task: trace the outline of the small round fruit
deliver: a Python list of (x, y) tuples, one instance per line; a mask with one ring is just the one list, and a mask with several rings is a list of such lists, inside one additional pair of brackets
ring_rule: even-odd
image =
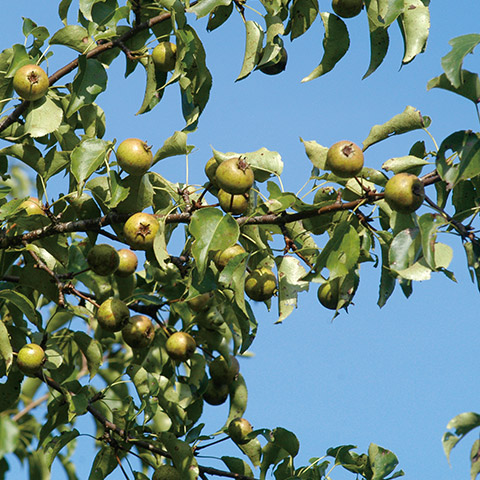
[(149, 145), (145, 142), (137, 138), (128, 138), (120, 143), (117, 149), (116, 154), (118, 164), (126, 173), (136, 176), (140, 176), (146, 173), (152, 165), (153, 159), (153, 154)]
[(389, 206), (395, 211), (408, 214), (417, 210), (422, 204), (425, 197), (424, 184), (416, 175), (404, 172), (402, 173), (398, 173), (388, 180), (385, 189), (385, 199)]
[(153, 50), (152, 53), (152, 59), (156, 68), (161, 71), (166, 72), (173, 70), (175, 68), (176, 58), (176, 53), (177, 49), (176, 45), (170, 42), (167, 41), (159, 43)]
[(227, 400), (229, 393), (229, 388), (227, 384), (218, 384), (214, 383), (212, 379), (209, 379), (206, 390), (203, 394), (203, 398), (208, 404), (213, 405), (219, 405), (223, 404)]
[(230, 355), (230, 363), (227, 363), (226, 359), (222, 356), (217, 357), (210, 363), (209, 368), (210, 377), (214, 383), (219, 385), (224, 384), (228, 385), (234, 381), (238, 375), (240, 370), (240, 366), (238, 360), (234, 356)]
[(236, 215), (244, 214), (248, 208), (248, 194), (234, 195), (228, 193), (221, 189), (219, 189), (217, 195), (219, 202), (220, 206), (224, 212), (229, 213)]
[(252, 186), (254, 182), (254, 175), (252, 170), (246, 160), (240, 157), (235, 158), (231, 158), (222, 162), (217, 168), (215, 176), (216, 181), (219, 187), (230, 194), (242, 194), (248, 191)]
[(275, 59), (277, 62), (271, 65), (266, 65), (259, 68), (262, 73), (269, 75), (275, 75), (280, 73), (285, 70), (287, 62), (288, 57), (286, 49), (282, 47), (278, 55)]
[(13, 88), (22, 99), (29, 101), (38, 100), (44, 96), (49, 87), (49, 80), (47, 75), (41, 67), (37, 65), (32, 64), (30, 65), (26, 65), (18, 69), (15, 74), (13, 80)]
[(218, 270), (223, 270), (230, 260), (239, 254), (246, 253), (245, 249), (240, 245), (236, 244), (222, 251), (217, 251), (214, 256), (213, 260)]
[(317, 296), (320, 303), (326, 308), (332, 310), (336, 310), (338, 302), (338, 293), (334, 291), (335, 289), (332, 290), (332, 284), (327, 282), (320, 285), (317, 292)]
[(131, 275), (135, 272), (138, 265), (138, 260), (137, 256), (134, 252), (129, 249), (121, 249), (117, 251), (119, 258), (119, 265), (116, 271), (115, 270), (115, 275), (122, 277), (127, 277)]
[(215, 184), (215, 175), (218, 165), (217, 160), (213, 157), (208, 160), (208, 161), (205, 166), (205, 172), (207, 176), (211, 183)]
[(213, 297), (213, 292), (206, 292), (199, 295), (187, 301), (188, 306), (195, 312), (199, 312), (207, 310)]
[(364, 162), (364, 156), (361, 148), (354, 143), (349, 141), (339, 141), (331, 146), (327, 152), (326, 165), (336, 176), (343, 178), (350, 178), (356, 176), (362, 170)]
[(87, 262), (92, 271), (97, 274), (102, 276), (106, 276), (114, 273), (118, 267), (120, 261), (119, 256), (115, 248), (107, 244), (99, 244), (93, 246), (88, 253), (87, 258)]
[(185, 332), (176, 332), (167, 339), (166, 346), (167, 354), (174, 360), (183, 362), (191, 358), (194, 353), (196, 349), (196, 343), (193, 337), (189, 334)]
[(36, 376), (41, 370), (42, 366), (45, 361), (45, 353), (42, 347), (34, 343), (30, 343), (22, 347), (18, 353), (17, 358), (17, 365), (21, 372), (28, 376)]
[(175, 467), (168, 465), (162, 465), (156, 469), (153, 475), (152, 480), (182, 480), (182, 477), (179, 471)]
[(276, 276), (269, 268), (263, 267), (262, 268), (256, 269), (247, 276), (245, 282), (245, 292), (248, 296), (250, 298), (255, 301), (266, 301), (272, 297), (277, 288)]
[(159, 229), (159, 223), (155, 216), (143, 212), (139, 212), (129, 217), (129, 219), (125, 222), (123, 230), (126, 242), (128, 243), (131, 248), (139, 250), (147, 250), (152, 248), (154, 239)]
[(46, 215), (43, 209), (40, 201), (35, 197), (29, 197), (28, 199), (23, 202), (22, 201), (21, 208), (25, 209), (27, 215), (41, 215), (45, 216)]
[(335, 13), (339, 16), (343, 18), (351, 18), (357, 16), (361, 12), (363, 5), (363, 0), (332, 0), (332, 8)]
[(135, 315), (130, 317), (127, 324), (122, 328), (122, 336), (125, 342), (131, 347), (136, 349), (141, 348), (145, 348), (149, 346), (153, 340), (155, 335), (155, 330), (150, 318), (144, 315)]
[(126, 304), (121, 300), (114, 298), (109, 298), (101, 304), (97, 312), (97, 320), (101, 327), (108, 331), (115, 332), (122, 330), (128, 323), (130, 316), (130, 311)]
[(229, 423), (228, 428), (228, 434), (233, 441), (238, 444), (244, 444), (249, 442), (246, 440), (246, 436), (253, 431), (252, 425), (244, 418), (235, 418)]

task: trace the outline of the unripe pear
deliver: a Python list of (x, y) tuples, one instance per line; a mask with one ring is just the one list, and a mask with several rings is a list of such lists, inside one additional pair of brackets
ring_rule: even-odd
[(223, 356), (219, 356), (212, 361), (209, 366), (209, 370), (210, 376), (214, 383), (219, 384), (224, 384), (228, 385), (234, 381), (239, 373), (240, 367), (238, 360), (234, 356), (230, 355), (229, 360), (229, 364)]
[(228, 434), (233, 441), (238, 444), (244, 444), (248, 442), (246, 439), (247, 435), (253, 431), (252, 425), (244, 418), (236, 418), (230, 422), (228, 426)]
[(13, 88), (22, 99), (29, 101), (37, 100), (43, 97), (49, 88), (49, 80), (47, 75), (43, 69), (39, 66), (34, 64), (28, 64), (30, 65), (25, 65), (17, 70), (13, 79)]
[(256, 269), (247, 276), (245, 282), (245, 292), (252, 300), (259, 301), (266, 301), (272, 297), (277, 288), (276, 276), (269, 268), (264, 267)]
[(97, 312), (97, 321), (104, 329), (112, 332), (116, 332), (122, 330), (128, 322), (130, 317), (130, 312), (126, 304), (121, 300), (114, 298), (109, 298), (101, 304)]
[(175, 332), (167, 339), (166, 346), (167, 354), (174, 360), (183, 362), (191, 358), (194, 353), (196, 349), (196, 343), (193, 337), (189, 334), (185, 332)]
[(137, 256), (134, 252), (129, 249), (121, 249), (117, 251), (119, 258), (119, 265), (116, 271), (115, 270), (115, 275), (122, 277), (127, 277), (131, 275), (135, 272), (138, 265), (138, 260)]
[(360, 147), (354, 143), (349, 141), (341, 141), (332, 145), (327, 152), (326, 163), (326, 168), (330, 169), (336, 176), (343, 178), (350, 178), (356, 176), (362, 170), (364, 162), (364, 156)]
[(97, 274), (102, 276), (106, 276), (114, 273), (118, 267), (120, 261), (119, 256), (115, 248), (107, 244), (99, 244), (93, 246), (88, 253), (87, 258), (87, 262), (92, 271)]
[(171, 42), (166, 41), (160, 43), (153, 49), (152, 54), (152, 59), (155, 66), (158, 70), (165, 72), (171, 71), (175, 68), (177, 47)]
[(218, 270), (223, 270), (231, 259), (240, 254), (245, 253), (245, 249), (239, 244), (236, 244), (230, 247), (229, 247), (222, 251), (217, 251), (214, 256), (213, 260)]
[(21, 372), (28, 376), (36, 376), (40, 372), (43, 365), (45, 361), (45, 353), (42, 347), (34, 343), (30, 343), (22, 347), (18, 353), (17, 358), (17, 365)]
[(232, 194), (242, 194), (248, 191), (252, 186), (254, 182), (254, 175), (252, 169), (244, 158), (238, 157), (236, 158), (231, 158), (224, 161), (216, 168), (215, 178), (218, 186), (226, 192)]
[(155, 335), (155, 331), (151, 319), (144, 315), (135, 315), (130, 318), (122, 330), (122, 336), (125, 342), (132, 348), (138, 349), (141, 348), (145, 348), (149, 346), (153, 340)]
[(208, 404), (213, 405), (219, 405), (223, 404), (227, 400), (229, 393), (229, 388), (227, 384), (217, 384), (211, 379), (209, 379), (206, 390), (203, 394), (203, 398)]
[(422, 204), (425, 198), (424, 184), (418, 177), (409, 173), (403, 172), (395, 175), (389, 179), (385, 187), (385, 200), (392, 209), (398, 212), (407, 214), (412, 213), (418, 209)]

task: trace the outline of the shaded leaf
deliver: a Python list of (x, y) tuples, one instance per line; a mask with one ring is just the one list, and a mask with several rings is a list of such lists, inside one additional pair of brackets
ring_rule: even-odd
[(480, 101), (480, 80), (477, 74), (470, 72), (466, 70), (462, 70), (461, 73), (462, 82), (457, 88), (453, 85), (445, 74), (439, 76), (431, 79), (427, 84), (427, 90), (434, 88), (438, 88), (450, 91), (471, 100), (474, 104), (478, 104)]
[(91, 58), (87, 59), (85, 55), (80, 55), (78, 62), (78, 71), (73, 81), (69, 104), (66, 110), (66, 116), (70, 117), (82, 107), (87, 104), (93, 103), (97, 96), (106, 89), (107, 81), (107, 75), (104, 67), (97, 59)]
[(291, 5), (290, 10), (290, 39), (293, 40), (304, 34), (310, 27), (317, 17), (319, 11), (318, 0), (294, 0)]
[(246, 34), (246, 44), (244, 58), (241, 70), (236, 80), (237, 81), (244, 79), (251, 73), (259, 61), (262, 50), (264, 32), (260, 25), (256, 22), (250, 20), (245, 22)]
[(200, 0), (200, 1), (191, 6), (186, 9), (187, 12), (195, 14), (198, 19), (209, 14), (217, 8), (221, 6), (227, 6), (231, 4), (233, 0)]
[(90, 379), (94, 377), (98, 371), (102, 363), (103, 352), (100, 343), (85, 333), (77, 330), (74, 334), (74, 339), (80, 349), (84, 355), (87, 361), (88, 369), (90, 373)]
[(452, 50), (445, 55), (441, 60), (441, 64), (446, 76), (454, 88), (458, 88), (464, 83), (462, 65), (466, 55), (472, 53), (475, 48), (480, 42), (480, 34), (467, 34), (449, 40), (449, 44), (452, 46)]
[(319, 77), (332, 70), (337, 63), (346, 53), (350, 45), (350, 41), (347, 28), (344, 22), (340, 18), (333, 14), (321, 12), (320, 15), (324, 25), (325, 31), (323, 42), (324, 54), (320, 63), (308, 76), (302, 79), (303, 83)]
[(219, 210), (215, 208), (204, 208), (193, 213), (189, 227), (190, 232), (195, 239), (192, 248), (192, 253), (196, 261), (200, 276), (203, 276), (207, 267), (210, 252), (214, 252), (218, 250), (223, 250), (236, 243), (238, 239), (240, 231), (237, 223), (229, 214), (225, 215)]

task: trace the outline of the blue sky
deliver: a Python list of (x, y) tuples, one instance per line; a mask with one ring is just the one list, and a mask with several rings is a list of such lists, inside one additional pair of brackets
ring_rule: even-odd
[[(322, 456), (328, 447), (355, 443), (363, 453), (371, 441), (394, 451), (407, 478), (434, 478), (438, 480), (469, 478), (469, 450), (476, 432), (454, 449), (450, 468), (443, 453), (440, 439), (449, 420), (458, 413), (479, 410), (480, 388), (476, 377), (478, 360), (477, 316), (479, 296), (476, 286), (471, 283), (460, 242), (455, 236), (442, 239), (454, 248), (455, 256), (451, 267), (459, 283), (454, 283), (437, 273), (430, 282), (415, 284), (413, 296), (407, 301), (398, 288), (383, 310), (376, 306), (380, 270), (362, 264), (360, 287), (350, 310), (331, 322), (331, 314), (317, 303), (315, 287), (299, 296), (299, 308), (281, 325), (275, 325), (276, 309), (269, 313), (262, 304), (254, 307), (259, 319), (259, 333), (252, 347), (253, 358), (239, 360), (250, 392), (246, 416), (256, 428), (282, 426), (296, 433), (301, 443), (298, 466), (307, 464), (310, 457)], [(206, 180), (202, 168), (211, 155), (211, 147), (221, 151), (249, 152), (263, 147), (280, 152), (286, 167), (281, 179), (287, 190), (296, 192), (306, 181), (312, 168), (298, 137), (328, 146), (338, 140), (349, 139), (361, 144), (374, 124), (382, 123), (411, 105), (432, 118), (430, 131), (438, 143), (452, 131), (479, 128), (474, 107), (468, 101), (442, 90), (426, 91), (427, 80), (442, 73), (439, 59), (449, 51), (448, 39), (466, 33), (478, 33), (480, 6), (476, 1), (431, 2), (432, 26), (426, 52), (400, 69), (403, 47), (398, 27), (391, 27), (391, 45), (385, 62), (367, 80), (360, 80), (369, 64), (369, 40), (365, 13), (347, 22), (351, 37), (350, 51), (330, 74), (303, 85), (299, 81), (318, 65), (322, 54), (323, 31), (319, 19), (308, 33), (291, 43), (286, 41), (289, 58), (286, 72), (274, 77), (255, 72), (245, 80), (235, 83), (243, 59), (244, 31), (240, 17), (234, 15), (225, 26), (207, 35), (204, 21), (190, 20), (206, 46), (208, 64), (214, 79), (211, 99), (201, 119), (198, 130), (189, 136), (189, 143), (197, 146), (189, 160), (191, 182), (201, 184)], [(144, 80), (141, 70), (124, 80), (122, 59), (109, 70), (109, 89), (96, 100), (107, 114), (107, 139), (141, 137), (158, 149), (166, 138), (184, 126), (176, 85), (168, 89), (162, 102), (150, 114), (135, 116), (143, 98)], [(56, 15), (56, 2), (34, 2), (19, 0), (10, 3), (3, 13), (1, 49), (23, 42), (20, 17), (27, 16), (49, 28), (51, 34), (62, 26)], [(427, 135), (418, 131), (374, 145), (366, 152), (366, 165), (378, 168), (389, 158), (405, 155), (416, 140), (423, 140), (434, 149)], [(185, 181), (185, 160), (176, 156), (160, 162), (154, 169), (172, 181)], [(205, 407), (206, 432), (221, 428), (226, 417), (226, 407)], [(53, 47), (55, 54), (50, 62), (50, 74), (74, 56), (63, 47)], [(91, 440), (81, 439), (85, 449), (79, 455), (79, 470), (85, 479)], [(210, 455), (236, 454), (236, 446), (221, 443)], [(478, 72), (480, 53), (467, 59), (465, 67)], [(334, 479), (355, 478), (338, 468), (331, 474)], [(320, 1), (321, 11), (331, 11), (328, 1)], [(247, 10), (247, 19), (262, 20)], [(219, 468), (222, 462), (209, 461)], [(248, 2), (255, 9), (257, 1)]]

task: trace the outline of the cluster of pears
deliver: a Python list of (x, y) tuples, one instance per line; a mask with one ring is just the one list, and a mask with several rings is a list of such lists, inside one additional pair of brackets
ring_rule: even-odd
[(255, 179), (253, 171), (246, 159), (239, 157), (230, 158), (224, 161), (219, 164), (213, 156), (207, 163), (205, 167), (205, 172), (210, 181), (218, 190), (216, 194), (221, 208), (226, 212), (236, 215), (244, 214), (248, 210), (249, 196), (249, 192), (253, 185)]
[[(99, 307), (96, 316), (99, 325), (105, 330), (111, 332), (121, 332), (124, 341), (132, 348), (136, 349), (148, 347), (153, 340), (155, 334), (155, 330), (150, 318), (144, 315), (138, 315), (130, 316), (130, 311), (126, 303), (117, 298), (112, 297), (105, 300)], [(117, 276), (126, 278), (134, 273), (138, 265), (138, 259), (135, 253), (128, 249), (117, 250), (109, 244), (97, 244), (92, 247), (87, 256), (87, 262), (91, 270), (98, 275), (105, 276), (113, 274)]]
[[(277, 289), (277, 283), (276, 276), (270, 268), (264, 266), (260, 266), (249, 272), (246, 277), (244, 289), (247, 296), (254, 301), (267, 301), (273, 296)], [(213, 258), (213, 262), (219, 271), (223, 270), (228, 265), (229, 261), (238, 255), (246, 253), (245, 249), (239, 244), (234, 244), (233, 246), (229, 247), (224, 250), (216, 252)]]
[[(396, 174), (387, 181), (384, 192), (384, 198), (389, 207), (394, 211), (403, 214), (410, 214), (416, 211), (422, 205), (425, 198), (425, 191), (423, 182), (415, 175), (407, 172), (401, 172)], [(333, 174), (341, 178), (346, 179), (355, 177), (361, 173), (364, 163), (364, 157), (362, 149), (353, 142), (344, 140), (333, 144), (328, 150), (325, 164), (325, 168), (330, 170)], [(340, 293), (338, 285), (327, 281), (320, 286), (317, 293), (318, 299), (323, 306), (329, 309), (336, 310), (338, 305)]]

